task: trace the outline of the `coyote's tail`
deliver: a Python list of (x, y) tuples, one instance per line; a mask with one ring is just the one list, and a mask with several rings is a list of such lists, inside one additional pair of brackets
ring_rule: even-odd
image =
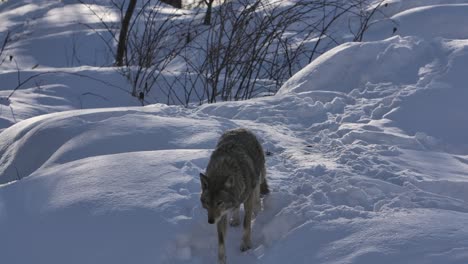
[(265, 165), (262, 169), (261, 174), (261, 175), (260, 194), (265, 195), (269, 193), (270, 191), (267, 183), (266, 174), (266, 170)]

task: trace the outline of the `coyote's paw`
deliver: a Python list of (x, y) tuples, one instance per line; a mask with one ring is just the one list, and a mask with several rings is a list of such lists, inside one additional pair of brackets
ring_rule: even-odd
[(243, 252), (248, 250), (251, 249), (251, 242), (249, 241), (242, 241), (240, 248), (241, 251)]
[(218, 264), (226, 264), (226, 257), (225, 256), (223, 257), (219, 257), (218, 260)]

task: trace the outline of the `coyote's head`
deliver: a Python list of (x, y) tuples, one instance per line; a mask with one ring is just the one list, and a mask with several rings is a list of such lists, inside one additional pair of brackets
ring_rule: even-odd
[(213, 181), (208, 177), (202, 173), (200, 173), (200, 177), (202, 189), (201, 198), (200, 198), (202, 206), (208, 211), (208, 223), (213, 224), (217, 222), (220, 218), (231, 210), (235, 207), (235, 200), (230, 190), (233, 185), (232, 177), (228, 177), (226, 181), (222, 183), (216, 182), (218, 181)]

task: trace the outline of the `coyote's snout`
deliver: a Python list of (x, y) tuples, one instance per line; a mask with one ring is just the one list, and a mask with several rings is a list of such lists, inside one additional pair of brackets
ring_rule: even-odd
[(240, 248), (242, 252), (251, 248), (251, 227), (252, 211), (260, 211), (260, 194), (267, 194), (269, 191), (266, 179), (265, 158), (262, 147), (253, 133), (245, 129), (233, 129), (225, 132), (219, 140), (216, 147), (211, 156), (206, 170), (206, 174), (200, 173), (200, 177), (202, 189), (201, 200), (202, 206), (208, 211), (208, 223), (211, 224), (217, 223), (218, 239), (218, 257), (219, 263), (226, 263), (225, 250), (225, 241), (227, 226), (228, 213), (232, 211), (231, 225), (236, 226), (240, 224), (239, 208), (243, 203), (245, 214), (243, 224), (244, 231)]

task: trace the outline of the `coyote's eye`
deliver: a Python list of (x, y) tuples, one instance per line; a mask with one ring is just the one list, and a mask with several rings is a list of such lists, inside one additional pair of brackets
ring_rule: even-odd
[(224, 203), (224, 201), (220, 200), (218, 201), (217, 202), (217, 206), (222, 206)]
[(204, 208), (207, 208), (206, 203), (207, 205), (205, 197), (203, 195), (200, 199), (201, 203)]

